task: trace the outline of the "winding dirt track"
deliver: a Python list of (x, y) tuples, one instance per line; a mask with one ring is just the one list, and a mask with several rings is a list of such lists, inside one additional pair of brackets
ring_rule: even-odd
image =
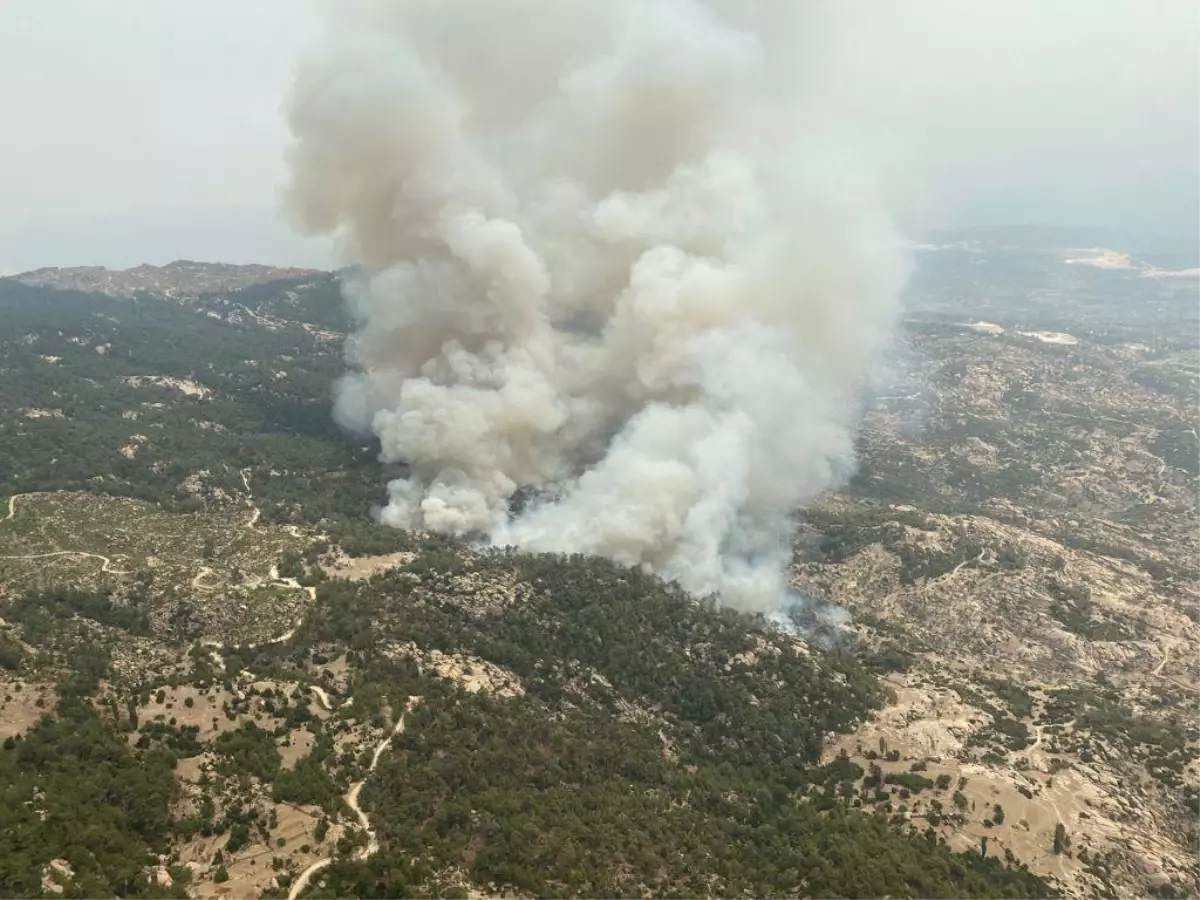
[(84, 551), (62, 550), (39, 554), (7, 556), (0, 556), (0, 559), (13, 560), (31, 560), (68, 555), (80, 556), (102, 560), (103, 564), (100, 570), (105, 573), (122, 575), (129, 574), (129, 571), (113, 569), (109, 557)]
[[(371, 827), (368, 817), (359, 804), (359, 796), (366, 782), (366, 777), (352, 784), (344, 797), (346, 803), (354, 812), (368, 839), (367, 844), (356, 851), (353, 857), (359, 861), (366, 860), (379, 851), (379, 844), (377, 836)], [(394, 737), (405, 732), (405, 714), (409, 711), (420, 701), (421, 697), (410, 697), (404, 714), (403, 712), (392, 730), (375, 748), (367, 776), (375, 770), (383, 753), (390, 745)], [(333, 861), (333, 857), (325, 857), (309, 865), (297, 878), (289, 890), (288, 900), (296, 900), (305, 889), (314, 875), (330, 865)]]
[(201, 583), (206, 576), (213, 574), (213, 570), (206, 566), (201, 566), (197, 573), (191, 581), (190, 586), (193, 590), (208, 592), (215, 590), (215, 588), (204, 585)]
[(246, 499), (251, 508), (251, 514), (250, 518), (245, 525), (246, 529), (255, 527), (261, 516), (261, 511), (253, 501), (253, 497), (249, 482), (248, 472), (249, 468), (243, 468), (239, 473), (246, 492)]
[[(366, 777), (351, 785), (344, 798), (355, 814), (368, 839), (367, 844), (356, 851), (355, 858), (363, 861), (378, 852), (379, 844), (368, 817), (359, 804), (359, 798), (366, 781)], [(46, 553), (14, 556), (0, 556), (0, 559), (32, 560), (72, 555), (102, 560), (101, 572), (124, 575), (130, 572), (113, 569), (109, 557), (84, 551), (61, 550)], [(314, 875), (332, 863), (332, 857), (326, 857), (315, 862), (302, 872), (289, 890), (289, 900), (294, 900), (307, 886)], [(315, 602), (317, 593), (315, 586), (303, 586), (294, 578), (280, 576), (277, 566), (272, 565), (268, 574), (268, 582), (307, 592), (310, 599)], [(367, 776), (375, 770), (382, 755), (395, 736), (403, 733), (405, 726), (405, 714), (401, 714), (393, 729), (375, 748)], [(253, 500), (246, 469), (242, 469), (241, 475), (252, 514), (243, 527), (254, 528), (262, 513)], [(209, 648), (213, 662), (223, 669), (224, 661), (218, 653), (227, 645), (214, 641), (203, 641), (202, 645)], [(300, 623), (298, 622), (292, 628), (280, 635), (258, 644), (248, 644), (249, 648), (284, 642), (293, 637)], [(203, 591), (214, 590), (201, 583), (206, 575), (212, 574), (212, 569), (202, 566), (192, 580), (191, 588)], [(4, 522), (14, 518), (16, 500), (29, 494), (9, 495)], [(328, 695), (322, 688), (312, 686), (326, 710), (332, 710), (332, 704)], [(410, 697), (405, 713), (409, 711), (420, 701), (421, 697)]]
[(1161, 673), (1164, 667), (1169, 660), (1172, 647), (1172, 644), (1168, 643), (1164, 645), (1163, 657), (1151, 674), (1158, 677)]
[[(10, 555), (0, 556), (0, 559), (11, 560), (33, 560), (68, 555), (80, 556), (102, 560), (101, 572), (122, 575), (131, 573), (113, 568), (109, 557), (85, 551), (63, 550), (45, 553), (21, 555)], [(16, 502), (19, 498), (35, 496), (35, 493), (9, 495), (7, 502), (7, 515), (2, 521), (9, 521), (14, 518)]]
[[(273, 564), (269, 569), (267, 577), (268, 582), (307, 592), (311, 602), (316, 602), (317, 591), (315, 586), (303, 586), (294, 578), (280, 576), (277, 565)], [(243, 527), (252, 529), (260, 519), (261, 511), (254, 502), (249, 483), (248, 474), (249, 469), (241, 469), (240, 473), (242, 481), (247, 493), (246, 500), (251, 509), (251, 516)], [(252, 643), (245, 645), (249, 649), (288, 641), (294, 636), (302, 620), (298, 620), (289, 630), (277, 636), (258, 643)], [(227, 647), (223, 642), (206, 641), (201, 644), (212, 649), (214, 662), (220, 661), (220, 668), (225, 668), (219, 656), (219, 651)], [(202, 566), (192, 582), (192, 587), (200, 590), (209, 591), (214, 590), (199, 584), (205, 574), (210, 574), (212, 570)]]
[(332, 701), (328, 694), (322, 687), (315, 685), (309, 685), (310, 692), (317, 696), (324, 709), (331, 712), (334, 708)]
[[(267, 575), (267, 581), (274, 584), (305, 591), (312, 602), (316, 601), (317, 591), (315, 586), (303, 586), (294, 578), (280, 576), (277, 565), (272, 564)], [(255, 503), (250, 488), (248, 473), (250, 469), (243, 469), (239, 471), (246, 491), (246, 500), (251, 510), (250, 517), (243, 527), (249, 529), (255, 527), (262, 513)], [(251, 643), (244, 645), (249, 649), (288, 641), (294, 636), (302, 620), (297, 620), (290, 629), (275, 637), (256, 643)], [(224, 661), (220, 655), (220, 651), (226, 648), (227, 644), (216, 641), (202, 641), (201, 645), (210, 649), (210, 658), (219, 668), (224, 669)], [(201, 584), (205, 576), (213, 573), (210, 568), (201, 566), (196, 576), (192, 579), (191, 586), (195, 589), (208, 592), (216, 589)], [(325, 701), (328, 709), (328, 697)]]

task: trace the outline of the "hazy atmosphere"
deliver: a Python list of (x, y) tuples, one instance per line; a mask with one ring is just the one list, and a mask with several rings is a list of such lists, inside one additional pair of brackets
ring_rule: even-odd
[[(799, 67), (822, 72), (821, 105), (806, 111), (817, 134), (855, 140), (854, 170), (875, 173), (904, 230), (983, 224), (1102, 225), (1190, 234), (1196, 231), (1200, 184), (1195, 162), (1200, 136), (1200, 8), (1193, 2), (969, 4), (924, 0), (905, 4), (859, 3), (809, 4), (801, 29)], [(92, 263), (123, 266), (183, 257), (319, 265), (332, 261), (325, 243), (294, 238), (275, 211), (285, 176), (282, 100), (300, 54), (316, 39), (321, 7), (299, 2), (114, 2), (84, 5), (56, 0), (14, 0), (0, 7), (0, 101), (9, 137), (0, 148), (0, 271), (11, 272), (43, 265)]]
[(759, 897), (1200, 898), (1200, 2), (1183, 0), (0, 0), (0, 897), (309, 900), (325, 898)]
[[(340, 382), (334, 414), (343, 425), (380, 438), (382, 459), (409, 465), (408, 475), (391, 481), (383, 521), (400, 528), (458, 535), (485, 534), (501, 545), (598, 555), (651, 569), (696, 594), (769, 613), (790, 605), (786, 574), (792, 510), (846, 477), (853, 467), (853, 425), (863, 371), (887, 333), (907, 267), (879, 196), (845, 167), (839, 144), (811, 142), (805, 110), (822, 107), (831, 83), (806, 57), (805, 14), (783, 4), (747, 10), (693, 3), (581, 0), (545, 13), (539, 2), (513, 3), (511, 11), (543, 14), (537, 32), (487, 0), (450, 6), (345, 4), (319, 54), (305, 62), (290, 98), (289, 119), (296, 137), (287, 202), (299, 225), (343, 238), (346, 251), (376, 274), (348, 291), (357, 328), (346, 349), (352, 372)], [(509, 506), (518, 487), (538, 494), (515, 518)]]

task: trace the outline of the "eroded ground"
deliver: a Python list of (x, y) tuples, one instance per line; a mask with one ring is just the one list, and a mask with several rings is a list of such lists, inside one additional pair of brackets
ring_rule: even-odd
[(895, 693), (895, 702), (855, 734), (830, 743), (827, 758), (844, 752), (865, 770), (861, 803), (934, 831), (956, 848), (986, 844), (988, 854), (1013, 855), (1078, 897), (1200, 891), (1197, 857), (1200, 616), (1198, 509), (1200, 356), (1195, 349), (1195, 285), (1165, 289), (1127, 284), (1146, 294), (1144, 320), (1132, 321), (1112, 283), (1056, 274), (1056, 304), (983, 292), (955, 298), (932, 289), (907, 323), (908, 353), (867, 417), (861, 441), (862, 470), (846, 492), (828, 496), (806, 513), (797, 541), (796, 587), (847, 607)]

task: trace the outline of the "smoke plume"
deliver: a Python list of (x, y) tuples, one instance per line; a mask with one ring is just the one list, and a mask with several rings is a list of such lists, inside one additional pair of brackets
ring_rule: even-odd
[[(687, 0), (518, 0), (347, 2), (331, 8), (328, 39), (301, 66), (288, 109), (294, 136), (287, 204), (302, 230), (335, 235), (369, 274), (345, 289), (357, 328), (346, 344), (350, 371), (337, 386), (335, 413), (342, 426), (379, 437), (383, 461), (407, 463), (410, 475), (391, 482), (381, 520), (396, 527), (477, 536), (530, 550), (589, 553), (648, 568), (690, 590), (747, 610), (772, 611), (785, 603), (793, 511), (851, 474), (859, 390), (875, 350), (886, 335), (906, 269), (900, 243), (865, 189), (806, 125), (806, 111), (820, 105), (820, 72), (810, 71), (802, 4)], [(533, 497), (514, 515), (512, 500), (519, 489)]]

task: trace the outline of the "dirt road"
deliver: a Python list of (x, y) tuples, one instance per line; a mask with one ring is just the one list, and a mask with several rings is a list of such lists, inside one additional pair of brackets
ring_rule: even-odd
[(102, 560), (101, 571), (108, 574), (126, 575), (131, 573), (124, 570), (119, 570), (111, 568), (111, 560), (105, 556), (84, 551), (63, 550), (39, 554), (7, 556), (0, 556), (0, 559), (15, 560), (33, 560), (68, 555), (80, 556)]
[[(368, 839), (367, 844), (356, 851), (354, 858), (360, 861), (366, 860), (379, 851), (379, 843), (375, 831), (371, 828), (369, 819), (359, 804), (359, 797), (366, 782), (366, 777), (351, 785), (344, 798), (347, 804), (354, 812)], [(371, 763), (368, 769), (368, 775), (375, 770), (383, 753), (390, 745), (394, 737), (405, 732), (405, 715), (420, 701), (421, 697), (410, 697), (405, 712), (401, 714), (393, 729), (375, 748)], [(308, 885), (314, 875), (330, 865), (333, 861), (332, 857), (325, 857), (311, 864), (298, 877), (289, 890), (288, 900), (296, 900)]]

